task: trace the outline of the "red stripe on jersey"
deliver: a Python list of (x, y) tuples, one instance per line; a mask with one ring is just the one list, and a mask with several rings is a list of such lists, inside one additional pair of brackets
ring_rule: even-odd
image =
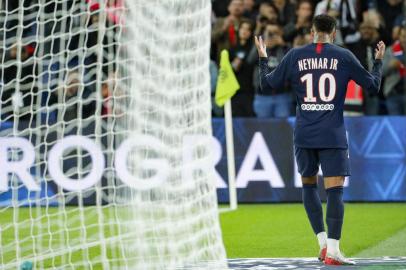
[(323, 43), (317, 43), (316, 49), (316, 53), (319, 54), (321, 53), (323, 47)]

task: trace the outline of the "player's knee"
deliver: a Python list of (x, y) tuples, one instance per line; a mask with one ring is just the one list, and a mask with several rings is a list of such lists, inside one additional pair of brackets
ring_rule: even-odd
[(342, 187), (344, 184), (345, 177), (343, 176), (336, 176), (332, 177), (325, 177), (324, 179), (324, 183), (325, 189), (336, 187)]
[(316, 184), (317, 182), (317, 175), (309, 177), (302, 177), (302, 183), (305, 184)]

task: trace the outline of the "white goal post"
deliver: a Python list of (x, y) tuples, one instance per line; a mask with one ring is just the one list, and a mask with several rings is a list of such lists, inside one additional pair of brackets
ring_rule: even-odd
[(211, 0), (17, 0), (0, 2), (0, 16), (1, 94), (0, 121), (0, 269), (7, 269), (88, 269), (228, 269), (221, 233), (214, 177), (209, 76), (210, 26)]

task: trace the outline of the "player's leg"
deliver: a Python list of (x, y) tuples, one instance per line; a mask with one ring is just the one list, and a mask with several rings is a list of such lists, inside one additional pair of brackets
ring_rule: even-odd
[(335, 177), (325, 177), (324, 181), (327, 197), (326, 222), (328, 229), (328, 248), (327, 252), (330, 254), (335, 254), (339, 253), (339, 241), (341, 237), (341, 233), (342, 229), (344, 214), (343, 192), (344, 176), (337, 176)]
[(324, 181), (327, 197), (327, 206), (326, 221), (328, 229), (327, 252), (325, 263), (338, 265), (345, 264), (355, 264), (350, 260), (346, 259), (341, 253), (339, 246), (339, 241), (340, 241), (344, 216), (343, 188), (345, 176), (350, 175), (349, 160), (348, 151), (344, 149), (327, 149), (319, 152), (321, 166), (323, 171)]
[(320, 250), (318, 258), (320, 261), (324, 261), (326, 255), (327, 249), (327, 234), (324, 227), (323, 214), (322, 204), (319, 195), (317, 187), (317, 175), (309, 177), (302, 177), (303, 192), (302, 192), (304, 208), (305, 208), (308, 218), (313, 230), (316, 235), (320, 248)]
[(317, 184), (317, 175), (319, 163), (317, 151), (313, 149), (307, 149), (295, 148), (295, 154), (298, 166), (299, 173), (302, 175), (302, 182), (303, 186), (302, 193), (303, 203), (310, 223), (313, 230), (317, 237), (320, 248), (319, 259), (324, 260), (327, 242), (327, 235), (324, 228), (322, 204), (318, 193)]

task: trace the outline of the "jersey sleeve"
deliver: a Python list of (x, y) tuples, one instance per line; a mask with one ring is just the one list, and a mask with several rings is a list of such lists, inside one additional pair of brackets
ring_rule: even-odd
[(378, 93), (380, 87), (382, 75), (382, 60), (374, 60), (372, 71), (368, 72), (361, 64), (357, 58), (351, 52), (347, 52), (349, 53), (349, 68), (350, 78), (353, 80), (365, 90), (372, 94), (373, 93)]
[(265, 95), (269, 90), (276, 89), (280, 89), (284, 87), (289, 76), (291, 53), (291, 49), (284, 57), (277, 67), (271, 72), (268, 63), (268, 59), (264, 57), (261, 57), (259, 62), (260, 78), (260, 92)]

